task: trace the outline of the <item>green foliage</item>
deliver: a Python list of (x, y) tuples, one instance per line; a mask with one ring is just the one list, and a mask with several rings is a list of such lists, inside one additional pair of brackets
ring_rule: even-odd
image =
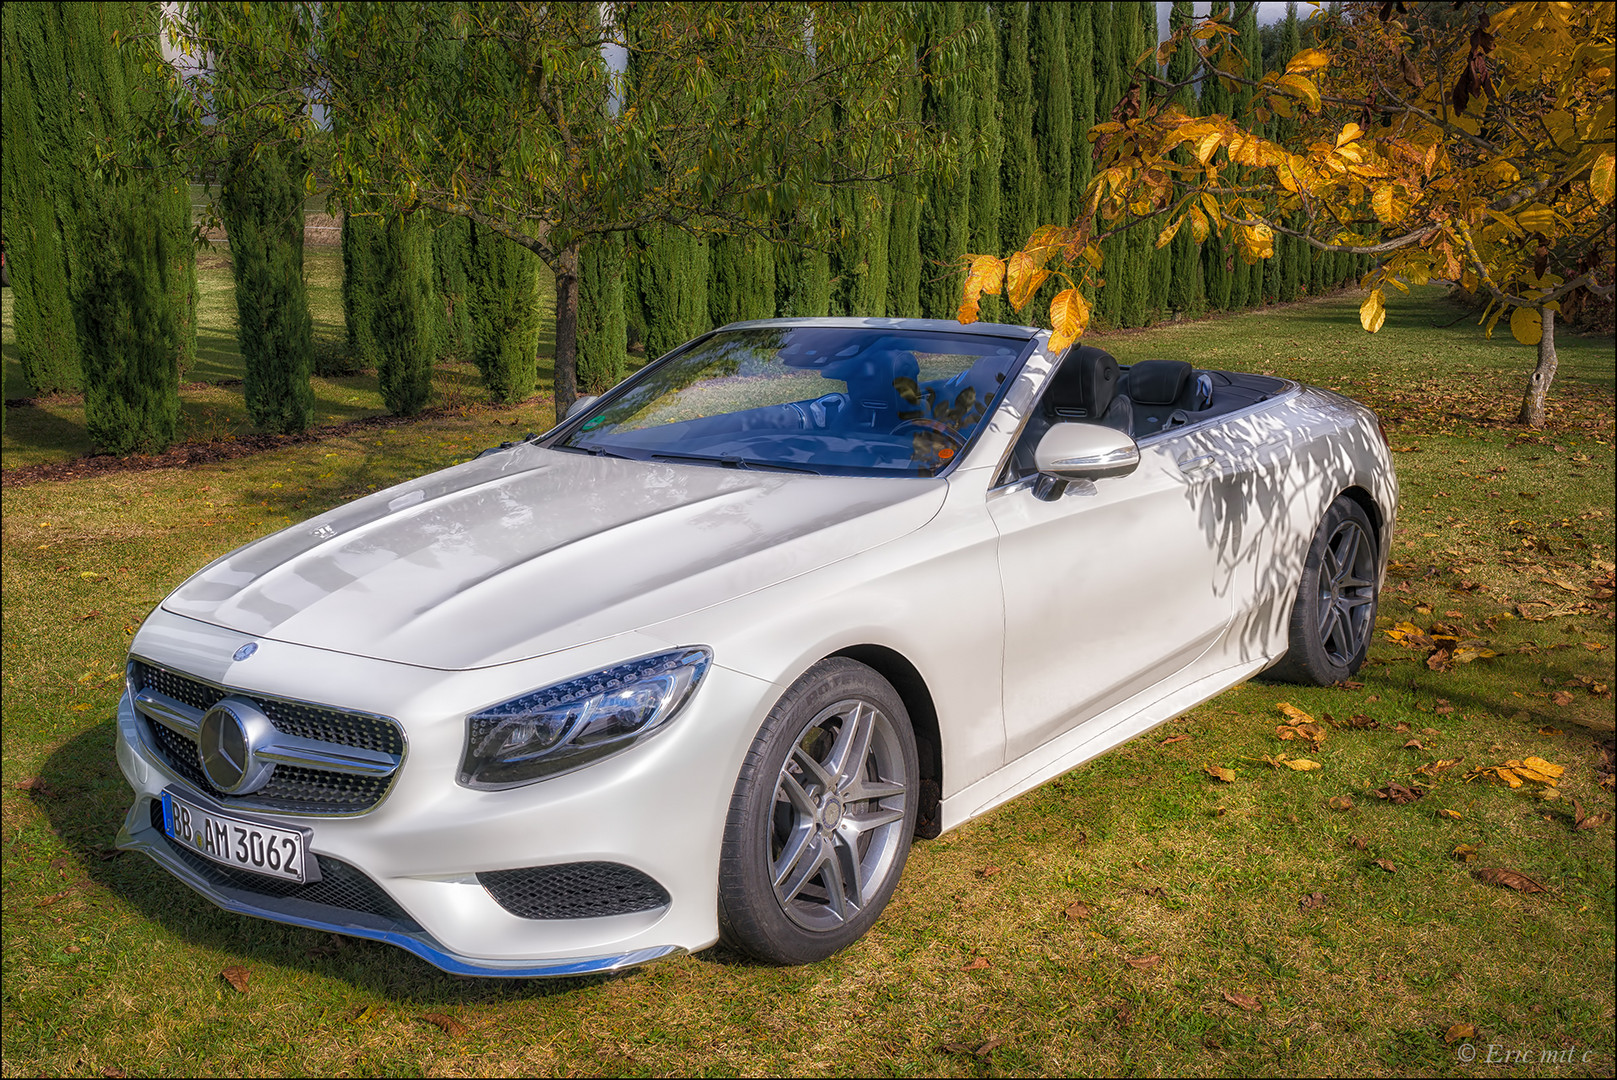
[(623, 300), (623, 270), (625, 243), (622, 234), (612, 234), (584, 246), (580, 252), (578, 350), (577, 363), (579, 391), (584, 394), (600, 394), (621, 380), (628, 370), (626, 325)]
[[(1204, 281), (1200, 249), (1190, 228), (1180, 228), (1168, 247), (1172, 276), (1166, 303), (1167, 310), (1178, 312), (1198, 312), (1205, 303)], [(1195, 59), (1190, 49), (1177, 49), (1171, 61), (1166, 75), (1171, 83), (1185, 82), (1192, 74)], [(1170, 30), (1177, 30), (1193, 21), (1193, 5), (1191, 0), (1175, 0), (1170, 15)], [(1194, 112), (1196, 104), (1193, 88), (1187, 85), (1176, 93), (1173, 102), (1188, 112)], [(1175, 150), (1175, 159), (1182, 164), (1190, 159), (1189, 151), (1182, 147)]]
[(77, 171), (52, 168), (55, 162), (77, 162), (84, 151), (68, 84), (66, 28), (58, 4), (7, 4), (0, 7), (0, 30), (5, 62), (0, 67), (0, 111), (3, 115), (3, 137), (0, 141), (0, 166), (3, 170), (3, 224), (8, 269), (13, 287), (17, 345), (25, 378), (36, 393), (50, 393), (79, 388), (81, 380), (80, 350), (73, 318), (69, 266), (77, 222), (72, 203)]
[(660, 356), (709, 328), (708, 268), (709, 252), (707, 240), (673, 227), (657, 227), (637, 232), (639, 261), (634, 280), (639, 290), (638, 307), (645, 320), (646, 355), (648, 359)]
[(1070, 220), (1070, 199), (1074, 130), (1067, 36), (1068, 14), (1064, 4), (1037, 3), (1032, 5), (1029, 35), (1034, 102), (1033, 121), (1033, 139), (1039, 170), (1039, 179), (1035, 215), (1038, 221), (1064, 224)]
[[(153, 47), (156, 11), (136, 4), (6, 4), (0, 16), (1, 81), (0, 185), (4, 191), (2, 228), (14, 291), (17, 343), (25, 377), (37, 394), (71, 390), (83, 386), (79, 306), (102, 303), (86, 283), (106, 277), (88, 265), (103, 257), (87, 236), (108, 223), (97, 219), (109, 212), (137, 214), (142, 228), (162, 229), (172, 264), (163, 275), (172, 293), (166, 306), (172, 308), (170, 358), (183, 371), (195, 352), (194, 253), (190, 247), (189, 197), (181, 176), (137, 138), (142, 126), (167, 112), (168, 98), (141, 80), (141, 67), (158, 63)], [(106, 201), (103, 190), (108, 182), (97, 152), (111, 153), (137, 177), (127, 197)]]
[(467, 238), (467, 270), (471, 355), (491, 396), (500, 403), (516, 403), (534, 393), (540, 312), (537, 304), (538, 262), (531, 252), (483, 226), (473, 225)]
[(891, 212), (882, 189), (865, 192), (853, 188), (838, 190), (833, 199), (836, 236), (827, 257), (828, 289), (827, 313), (832, 315), (878, 317), (885, 315), (889, 282), (888, 235)]
[[(1124, 327), (1142, 327), (1149, 321), (1154, 260), (1154, 237), (1148, 228), (1140, 227), (1128, 231), (1122, 238), (1123, 264), (1114, 268), (1123, 288), (1117, 307), (1117, 322)], [(1122, 80), (1121, 94), (1126, 95), (1137, 86), (1142, 96), (1145, 89), (1135, 67), (1136, 59), (1155, 43), (1155, 5), (1143, 0), (1114, 3), (1114, 21), (1118, 23), (1117, 44), (1117, 64)]]
[(472, 223), (468, 218), (434, 213), (428, 216), (433, 225), (432, 243), (436, 299), (443, 313), (438, 328), (436, 354), (440, 357), (466, 358), (470, 351), (471, 326), (468, 290), (467, 268), (469, 239)]
[(349, 212), (344, 214), (342, 222), (341, 247), (343, 264), (342, 295), (349, 364), (355, 369), (374, 370), (380, 366), (380, 352), (374, 328), (378, 291), (381, 287), (380, 243), (383, 224), (377, 215)]
[[(1000, 239), (1006, 246), (1021, 246), (1037, 226), (1038, 169), (1033, 138), (1033, 88), (1029, 41), (1030, 5), (1022, 1), (997, 4), (1000, 20), (1001, 73), (1000, 90), (1003, 147), (1000, 163), (1001, 210)], [(985, 253), (1000, 254), (1000, 249), (985, 249)], [(1079, 9), (1088, 5), (1072, 5)]]
[(83, 354), (86, 424), (92, 444), (98, 451), (117, 455), (165, 450), (175, 439), (179, 411), (173, 316), (170, 304), (168, 275), (173, 264), (172, 240), (146, 193), (126, 184), (108, 184), (95, 201), (100, 212), (82, 219), (80, 239), (96, 251), (96, 258), (85, 260), (78, 281), (80, 296), (74, 306)]
[[(831, 294), (829, 255), (824, 249), (808, 246), (810, 239), (806, 229), (796, 229), (774, 247), (776, 315), (781, 317), (802, 316), (820, 316), (828, 314)], [(648, 357), (658, 355), (648, 347)]]
[[(1000, 56), (995, 8), (980, 3), (967, 9), (976, 15), (978, 39), (985, 44), (977, 50), (971, 69), (970, 95), (973, 112), (972, 127), (975, 139), (970, 196), (971, 217), (968, 251), (1000, 254), (1002, 247), (1001, 229), (1002, 199), (1000, 180), (1005, 139), (1000, 117)], [(981, 319), (996, 322), (1003, 320), (1005, 308), (997, 298), (987, 298), (981, 306)]]
[(1093, 150), (1086, 135), (1096, 120), (1097, 92), (1094, 51), (1095, 33), (1093, 22), (1095, 5), (1087, 3), (1066, 4), (1069, 17), (1067, 33), (1068, 58), (1073, 116), (1071, 132), (1071, 209), (1076, 213), (1080, 208), (1079, 201), (1093, 176)]
[[(709, 322), (715, 327), (738, 321), (771, 318), (775, 312), (775, 258), (772, 243), (766, 239), (753, 236), (722, 236), (710, 240), (708, 287)], [(882, 246), (885, 252), (885, 221)]]
[(312, 420), (313, 397), (309, 382), (312, 364), (311, 324), (302, 272), (304, 237), (302, 201), (307, 167), (296, 147), (260, 146), (257, 153), (245, 139), (232, 157), (221, 184), (221, 209), (230, 241), (238, 317), (238, 337), (245, 366), (244, 390), (248, 412), (259, 429), (276, 434), (302, 432)]
[(963, 45), (965, 4), (954, 0), (923, 5), (919, 11), (928, 74), (921, 100), (921, 122), (960, 139), (960, 151), (955, 160), (943, 162), (928, 174), (923, 185), (923, 209), (919, 223), (921, 275), (919, 308), (924, 318), (952, 318), (959, 305), (961, 259), (970, 247), (972, 177), (968, 160), (973, 143), (973, 110)]
[(432, 388), (433, 346), (439, 318), (435, 298), (431, 224), (422, 213), (410, 215), (390, 215), (384, 219), (376, 252), (379, 278), (372, 324), (378, 356), (378, 377), (384, 402), (393, 415), (409, 416), (419, 413), (428, 403)]

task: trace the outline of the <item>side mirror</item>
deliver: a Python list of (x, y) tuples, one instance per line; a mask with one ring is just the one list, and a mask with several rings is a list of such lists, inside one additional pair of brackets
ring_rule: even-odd
[(1098, 424), (1075, 422), (1061, 422), (1053, 425), (1040, 440), (1035, 452), (1035, 462), (1038, 473), (1064, 481), (1089, 480), (1128, 475), (1136, 469), (1140, 460), (1138, 446), (1130, 436), (1113, 428)]
[(565, 415), (564, 419), (569, 419), (591, 408), (599, 399), (599, 395), (588, 395), (578, 399), (570, 406)]

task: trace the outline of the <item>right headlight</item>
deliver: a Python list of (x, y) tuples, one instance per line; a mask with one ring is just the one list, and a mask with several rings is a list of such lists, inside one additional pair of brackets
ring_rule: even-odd
[(665, 727), (689, 699), (711, 665), (712, 653), (705, 647), (690, 647), (628, 661), (595, 673), (545, 687), (469, 715), (466, 751), (459, 779), (462, 784), (475, 789), (498, 790), (531, 783), (572, 770), (615, 753)]

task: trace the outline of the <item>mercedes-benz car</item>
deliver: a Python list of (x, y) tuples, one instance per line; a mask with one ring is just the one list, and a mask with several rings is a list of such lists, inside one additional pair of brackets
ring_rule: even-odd
[(1258, 674), (1325, 685), (1350, 676), (1364, 659), (1395, 518), (1397, 484), (1374, 414), (1344, 397), (1277, 377), (1198, 369), (1186, 361), (1141, 359), (1128, 367), (1087, 344), (1051, 356), (1047, 330), (895, 319), (785, 319), (727, 325), (654, 361), (547, 432), (321, 514), (213, 560), (166, 598), (133, 639), (116, 753), (135, 796), (118, 844), (145, 853), (206, 899), (233, 912), (396, 944), (451, 972), (501, 977), (604, 972), (723, 941), (767, 963), (813, 962), (851, 944), (870, 928), (898, 887), (913, 839), (934, 837)]

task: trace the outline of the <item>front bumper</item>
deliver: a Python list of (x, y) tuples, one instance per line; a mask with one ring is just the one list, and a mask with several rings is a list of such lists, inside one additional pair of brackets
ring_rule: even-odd
[[(380, 804), (364, 814), (325, 818), (220, 805), (232, 814), (312, 830), (311, 851), (323, 866), (331, 860), (386, 898), (377, 904), (345, 906), (236, 871), (222, 873), (216, 865), (170, 841), (153, 822), (152, 802), (168, 787), (200, 801), (217, 803), (177, 772), (153, 744), (127, 694), (119, 707), (117, 759), (136, 796), (117, 841), (119, 847), (142, 852), (225, 911), (394, 944), (455, 974), (512, 977), (568, 976), (607, 972), (711, 945), (718, 937), (716, 893), (720, 844), (731, 791), (743, 755), (779, 688), (715, 665), (697, 693), (668, 729), (617, 756), (564, 776), (504, 792), (473, 791), (455, 783), (465, 740), (464, 714), (499, 698), (668, 646), (645, 638), (602, 642), (490, 672), (436, 672), (263, 640), (251, 664), (234, 669), (229, 657), (248, 637), (158, 611), (144, 625), (135, 650), (145, 659), (248, 693), (288, 696), (392, 716), (404, 727), (410, 745), (394, 785)], [(646, 875), (667, 891), (669, 903), (651, 910), (586, 918), (524, 918), (505, 908), (478, 879), (479, 872), (596, 862), (615, 863)]]

